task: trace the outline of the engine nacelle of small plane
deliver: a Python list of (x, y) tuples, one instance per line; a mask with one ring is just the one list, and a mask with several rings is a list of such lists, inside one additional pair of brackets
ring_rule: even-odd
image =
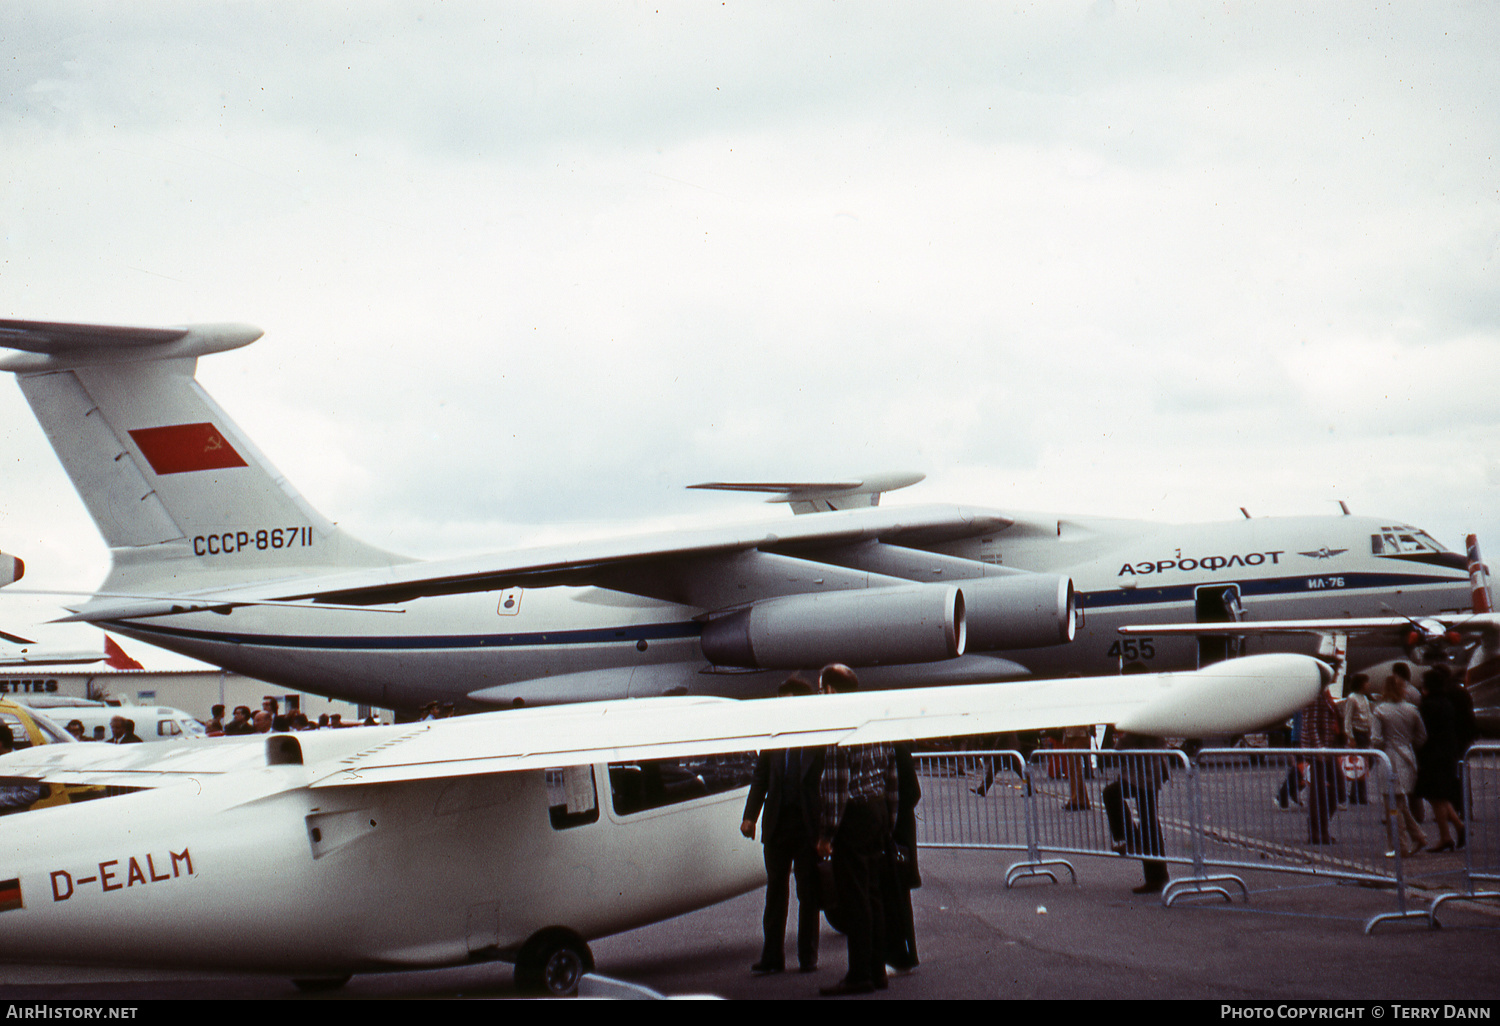
[(968, 628), (968, 651), (977, 652), (1045, 647), (1073, 641), (1076, 623), (1074, 586), (1070, 577), (1045, 574), (1025, 574), (1002, 577), (987, 577), (964, 581), (962, 585)]
[(966, 649), (966, 612), (963, 591), (953, 585), (918, 585), (787, 596), (765, 600), (710, 620), (703, 630), (701, 642), (704, 655), (717, 666), (762, 669), (800, 669), (840, 662), (855, 666), (931, 662), (959, 657)]

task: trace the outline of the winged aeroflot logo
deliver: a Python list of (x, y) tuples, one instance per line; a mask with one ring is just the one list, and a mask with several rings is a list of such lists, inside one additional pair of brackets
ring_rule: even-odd
[(1329, 549), (1326, 545), (1319, 550), (1299, 552), (1299, 554), (1307, 557), (1321, 559), (1328, 559), (1348, 551), (1348, 549)]

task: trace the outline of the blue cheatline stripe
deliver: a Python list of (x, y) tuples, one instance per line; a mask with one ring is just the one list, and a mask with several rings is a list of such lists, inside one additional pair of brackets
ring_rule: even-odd
[(168, 638), (283, 648), (358, 650), (399, 650), (472, 649), (624, 643), (698, 637), (702, 632), (702, 624), (692, 621), (583, 630), (496, 634), (395, 636), (314, 636), (255, 634), (183, 629), (121, 620), (116, 625), (131, 632)]
[[(109, 622), (134, 633), (177, 639), (285, 648), (344, 650), (404, 650), (473, 649), (604, 644), (700, 637), (703, 627), (698, 621), (685, 621), (604, 628), (501, 634), (393, 636), (321, 636), (256, 634), (185, 629), (123, 620)], [(1077, 605), (1084, 609), (1194, 602), (1196, 588), (1217, 583), (1239, 585), (1242, 597), (1305, 595), (1327, 595), (1361, 589), (1392, 590), (1399, 587), (1464, 584), (1466, 579), (1407, 574), (1333, 573), (1344, 580), (1344, 587), (1309, 587), (1309, 581), (1326, 580), (1326, 576), (1311, 574), (1265, 579), (1202, 581), (1189, 584), (1077, 593)]]
[[(1331, 572), (1327, 574), (1304, 574), (1276, 578), (1250, 579), (1227, 578), (1221, 581), (1198, 581), (1188, 584), (1154, 587), (1139, 585), (1132, 589), (1116, 588), (1105, 591), (1079, 592), (1075, 599), (1082, 609), (1118, 606), (1145, 606), (1169, 603), (1193, 603), (1197, 587), (1237, 584), (1242, 597), (1256, 597), (1306, 595), (1332, 595), (1343, 592), (1366, 589), (1393, 590), (1397, 588), (1425, 585), (1451, 585), (1464, 583), (1460, 578), (1426, 575)], [(1342, 587), (1310, 586), (1309, 582), (1324, 581), (1331, 577), (1342, 578)]]

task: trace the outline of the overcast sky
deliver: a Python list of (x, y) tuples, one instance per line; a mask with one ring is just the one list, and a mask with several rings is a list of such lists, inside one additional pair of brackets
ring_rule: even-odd
[[(754, 499), (681, 490), (703, 479), (818, 478), (911, 468), (928, 481), (887, 498), (1183, 521), (1355, 510), (1420, 524), (1453, 549), (1470, 530), (1500, 553), (1500, 4), (957, 3), (79, 3), (9, 0), (0, 7), (0, 317), (148, 325), (241, 320), (267, 332), (254, 346), (202, 360), (198, 377), (318, 509), (371, 542), (415, 555), (456, 555), (685, 515), (730, 519), (778, 514)], [(14, 384), (0, 382), (0, 548), (26, 558), (31, 586), (92, 587), (108, 556)], [(0, 629), (25, 630), (51, 608), (15, 599), (0, 607)]]

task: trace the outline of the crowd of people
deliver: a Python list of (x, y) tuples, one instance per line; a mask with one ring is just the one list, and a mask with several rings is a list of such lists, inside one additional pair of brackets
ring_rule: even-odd
[[(263, 702), (261, 710), (254, 712), (247, 706), (236, 706), (229, 720), (225, 720), (225, 705), (212, 705), (210, 718), (203, 722), (208, 736), (215, 737), (261, 733), (290, 732), (357, 726), (375, 725), (377, 721), (372, 715), (359, 723), (344, 723), (340, 713), (322, 714), (316, 722), (312, 721), (297, 707), (282, 715), (279, 700), (268, 696)], [(91, 735), (80, 719), (70, 719), (64, 728), (75, 740), (114, 743), (141, 743), (143, 739), (135, 734), (135, 721), (121, 714), (111, 718), (108, 735), (103, 726), (96, 726)]]
[[(1395, 662), (1377, 696), (1371, 697), (1366, 674), (1352, 675), (1340, 710), (1327, 692), (1299, 714), (1292, 726), (1298, 749), (1373, 749), (1385, 752), (1392, 772), (1392, 847), (1388, 856), (1457, 850), (1465, 845), (1461, 767), (1463, 756), (1478, 734), (1472, 700), (1451, 665), (1437, 664), (1425, 670), (1416, 682), (1407, 663)], [(1368, 791), (1364, 777), (1346, 781), (1339, 775), (1336, 756), (1314, 755), (1301, 761), (1306, 770), (1307, 798), (1302, 800), (1299, 767), (1294, 764), (1273, 803), (1282, 808), (1305, 803), (1309, 821), (1309, 844), (1334, 844), (1328, 825), (1343, 799), (1355, 804), (1368, 803)], [(1432, 842), (1422, 828), (1424, 807), (1430, 809), (1439, 837)]]
[(263, 699), (261, 710), (253, 712), (248, 706), (236, 706), (228, 722), (224, 721), (225, 705), (212, 705), (210, 718), (205, 724), (209, 736), (233, 736), (262, 733), (298, 732), (321, 729), (332, 729), (361, 725), (375, 725), (377, 721), (370, 715), (360, 724), (345, 724), (340, 713), (321, 714), (316, 722), (312, 721), (298, 708), (294, 707), (284, 714), (280, 710), (279, 701), (273, 697)]

